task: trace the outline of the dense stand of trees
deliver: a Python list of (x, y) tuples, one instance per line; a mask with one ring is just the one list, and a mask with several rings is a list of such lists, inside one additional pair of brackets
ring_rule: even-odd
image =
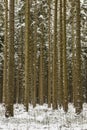
[[(3, 50), (0, 43), (0, 54), (2, 54), (3, 58), (0, 62), (0, 81), (1, 79), (0, 88), (0, 102), (5, 104), (6, 111), (5, 114), (6, 117), (12, 116), (14, 115), (13, 111), (14, 107), (13, 108), (14, 103), (23, 103), (27, 112), (29, 108), (29, 103), (33, 104), (33, 107), (35, 107), (37, 103), (41, 105), (47, 103), (50, 108), (52, 104), (53, 109), (58, 109), (58, 107), (62, 107), (66, 113), (68, 110), (68, 103), (72, 102), (78, 115), (82, 110), (83, 101), (87, 102), (87, 87), (85, 84), (87, 81), (87, 53), (85, 44), (87, 39), (84, 37), (87, 30), (85, 29), (87, 16), (83, 16), (86, 14), (81, 14), (81, 10), (87, 11), (83, 5), (80, 5), (80, 0), (73, 1), (73, 0), (41, 0), (43, 1), (37, 0), (8, 0), (2, 1), (1, 5), (4, 10), (3, 19), (4, 28), (2, 25), (4, 35), (2, 36), (3, 40), (2, 40)], [(81, 81), (85, 78), (84, 82)]]

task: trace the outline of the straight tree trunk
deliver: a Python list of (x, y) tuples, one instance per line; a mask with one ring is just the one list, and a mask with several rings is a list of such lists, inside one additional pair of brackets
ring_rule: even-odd
[[(40, 52), (40, 66), (39, 79), (39, 84), (40, 82), (39, 87), (40, 87), (39, 90), (39, 96), (40, 100), (39, 98), (40, 104), (41, 106), (44, 102), (43, 93), (43, 37), (41, 35), (41, 39)], [(43, 26), (42, 29), (43, 31)]]
[(29, 0), (25, 0), (25, 88), (24, 103), (26, 111), (28, 111), (29, 97), (29, 91), (30, 85), (29, 80), (30, 76), (29, 67), (29, 54), (30, 56), (29, 52), (29, 48), (30, 42), (29, 44), (30, 41), (29, 36), (30, 26), (29, 28), (30, 24), (30, 1)]
[(53, 94), (52, 99), (53, 97), (52, 101), (53, 105), (53, 109), (56, 109), (57, 107), (57, 77), (58, 79), (57, 74), (57, 53), (58, 55), (57, 50), (57, 12), (58, 0), (55, 0), (55, 5), (54, 18), (54, 42), (53, 55), (53, 85), (52, 92)]
[(68, 89), (67, 76), (67, 64), (66, 59), (67, 61), (66, 56), (66, 0), (63, 0), (63, 107), (66, 112), (67, 112), (68, 108)]
[(51, 20), (50, 22), (51, 18), (50, 14), (51, 16), (51, 11), (50, 6), (51, 2), (52, 1), (48, 0), (48, 7), (49, 5), (48, 12), (49, 18), (48, 23), (49, 21), (48, 25), (49, 23), (48, 27), (49, 25), (49, 32), (48, 30), (49, 35), (48, 33), (49, 37), (48, 36), (49, 40), (49, 46), (48, 50), (49, 48), (48, 53), (48, 107), (51, 107), (51, 72), (50, 67), (51, 63), (50, 58), (50, 53), (51, 39), (51, 34), (50, 36), (51, 32), (50, 27), (51, 22), (50, 24)]
[(6, 0), (5, 3), (5, 31), (4, 44), (4, 61), (3, 74), (3, 103), (7, 102), (6, 101), (6, 96), (7, 82), (7, 55), (9, 54), (7, 54), (8, 40), (8, 0)]
[(75, 1), (76, 5), (76, 107), (75, 105), (76, 109), (76, 113), (80, 113), (82, 109), (82, 90), (81, 75), (81, 45), (80, 40), (81, 42), (80, 35), (80, 0), (77, 0)]
[(37, 76), (36, 71), (36, 66), (37, 52), (37, 0), (35, 0), (35, 28), (34, 26), (35, 31), (34, 36), (35, 34), (34, 39), (35, 37), (34, 42), (34, 83), (33, 96), (33, 105), (35, 108), (36, 104), (36, 80)]
[(60, 34), (60, 41), (59, 46), (60, 54), (59, 52), (60, 60), (60, 65), (59, 70), (60, 68), (59, 73), (59, 81), (58, 85), (59, 83), (58, 90), (58, 105), (61, 107), (63, 104), (63, 41), (62, 30), (63, 32), (62, 25), (62, 0), (60, 0), (60, 32), (59, 30)]
[(8, 67), (8, 83), (7, 90), (6, 99), (7, 97), (6, 102), (6, 111), (5, 116), (9, 116), (7, 117), (12, 116), (14, 115), (13, 110), (14, 96), (14, 0), (10, 0), (9, 15), (9, 52)]
[(76, 82), (75, 73), (76, 67), (75, 69), (76, 66), (76, 62), (75, 64), (76, 57), (75, 44), (75, 4), (73, 0), (72, 1), (71, 6), (72, 6), (71, 10), (72, 14), (72, 79), (73, 93), (73, 102), (75, 107), (76, 101), (75, 97), (76, 93), (76, 86), (75, 88), (76, 84), (75, 86)]

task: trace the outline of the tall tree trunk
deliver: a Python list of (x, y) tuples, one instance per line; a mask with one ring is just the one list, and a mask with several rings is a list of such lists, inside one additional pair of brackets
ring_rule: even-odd
[(37, 0), (35, 0), (35, 28), (34, 26), (35, 31), (34, 36), (35, 34), (34, 39), (35, 37), (34, 42), (34, 83), (33, 96), (33, 105), (35, 108), (36, 104), (36, 81), (37, 77), (36, 70), (36, 66), (37, 52)]
[(80, 40), (81, 42), (80, 35), (80, 0), (76, 0), (75, 3), (76, 1), (76, 107), (75, 105), (76, 109), (76, 113), (80, 113), (82, 109), (82, 90), (81, 75), (81, 45)]
[(51, 107), (51, 68), (50, 70), (51, 66), (49, 65), (51, 65), (50, 54), (51, 50), (50, 52), (51, 47), (50, 49), (51, 43), (51, 34), (50, 36), (51, 32), (50, 28), (51, 20), (50, 22), (51, 18), (50, 14), (51, 16), (51, 9), (50, 8), (51, 4), (50, 6), (51, 2), (52, 1), (48, 0), (48, 7), (49, 5), (48, 12), (49, 18), (48, 22), (49, 26), (48, 24), (49, 28), (48, 32), (49, 34), (48, 33), (49, 37), (47, 38), (49, 38), (49, 42), (48, 55), (48, 107)]
[(30, 42), (29, 44), (30, 40), (29, 36), (30, 26), (30, 1), (29, 0), (25, 0), (25, 88), (24, 103), (26, 111), (28, 111), (29, 96), (29, 94), (30, 83), (29, 82), (30, 74), (29, 69), (30, 71), (29, 66), (29, 54), (30, 56), (29, 52), (29, 48)]
[(80, 35), (80, 1), (78, 0), (77, 1), (73, 2), (75, 1), (72, 1), (72, 50), (73, 48), (72, 53), (73, 55), (72, 60), (73, 64), (72, 62), (72, 70), (73, 86), (73, 100), (77, 115), (78, 114), (81, 112), (82, 108), (82, 90), (81, 75), (81, 50)]
[[(43, 98), (43, 37), (41, 36), (41, 45), (40, 45), (40, 72), (39, 72), (39, 82), (40, 83), (39, 86), (40, 88), (39, 88), (39, 97), (40, 98), (39, 101), (40, 101), (40, 105), (42, 105), (44, 103), (44, 98)], [(43, 27), (42, 27), (43, 28)], [(43, 30), (43, 29), (42, 30)]]
[(4, 61), (3, 74), (3, 102), (4, 104), (6, 100), (6, 96), (7, 82), (7, 54), (8, 56), (7, 52), (8, 40), (8, 0), (6, 0), (5, 3), (5, 31), (4, 44)]
[(60, 55), (59, 53), (60, 59), (60, 65), (59, 70), (60, 68), (59, 73), (59, 82), (58, 85), (59, 83), (58, 90), (58, 103), (60, 107), (63, 105), (63, 51), (62, 53), (63, 49), (63, 43), (62, 30), (63, 32), (62, 25), (62, 0), (60, 0), (60, 41), (59, 45)]
[(75, 97), (76, 93), (76, 86), (75, 88), (76, 84), (75, 86), (76, 82), (75, 79), (76, 81), (75, 75), (75, 71), (76, 67), (75, 69), (76, 65), (75, 63), (76, 57), (75, 44), (75, 7), (74, 9), (75, 5), (75, 4), (73, 0), (72, 1), (71, 6), (72, 6), (71, 10), (72, 14), (72, 79), (73, 93), (73, 102), (75, 107), (76, 101)]
[[(23, 47), (24, 43), (23, 38), (23, 27), (21, 27), (20, 32), (19, 46), (19, 76), (20, 82), (19, 80), (20, 86), (20, 102), (23, 103), (24, 101), (24, 91), (23, 78), (24, 74), (22, 73), (24, 73), (23, 60), (24, 56), (23, 58)], [(21, 17), (22, 17), (22, 16), (21, 15)]]
[(63, 0), (63, 107), (66, 112), (67, 112), (68, 108), (68, 89), (67, 76), (67, 68), (66, 55), (66, 0)]
[(52, 87), (53, 97), (52, 95), (53, 99), (52, 98), (53, 102), (52, 100), (53, 103), (53, 109), (56, 109), (57, 107), (57, 77), (58, 79), (57, 74), (57, 64), (58, 66), (57, 61), (57, 12), (58, 0), (55, 0), (55, 5), (54, 18), (54, 41), (53, 54), (53, 89)]
[(8, 81), (7, 92), (6, 99), (7, 97), (6, 102), (6, 111), (5, 116), (13, 116), (14, 115), (13, 110), (14, 96), (14, 0), (10, 0), (9, 15), (9, 57), (8, 61), (9, 59), (8, 64)]

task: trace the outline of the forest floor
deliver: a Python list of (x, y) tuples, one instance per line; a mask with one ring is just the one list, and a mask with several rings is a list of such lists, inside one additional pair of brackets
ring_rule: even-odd
[(83, 106), (83, 110), (81, 114), (80, 115), (76, 115), (72, 104), (69, 104), (69, 109), (67, 113), (66, 113), (62, 110), (64, 109), (52, 110), (52, 108), (47, 108), (47, 105), (45, 104), (42, 106), (37, 105), (34, 109), (31, 104), (29, 107), (29, 111), (27, 112), (25, 112), (25, 110), (23, 106), (18, 104), (14, 105), (14, 117), (9, 118), (5, 118), (4, 113), (5, 113), (5, 109), (3, 105), (1, 103), (0, 105), (0, 130), (87, 130), (87, 104), (84, 104)]

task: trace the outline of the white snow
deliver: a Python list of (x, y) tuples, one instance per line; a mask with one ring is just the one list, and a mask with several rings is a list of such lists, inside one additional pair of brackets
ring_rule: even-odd
[(80, 115), (76, 115), (72, 104), (69, 104), (69, 109), (67, 113), (66, 113), (62, 110), (64, 109), (52, 110), (52, 108), (47, 108), (47, 105), (45, 104), (42, 106), (37, 105), (34, 109), (31, 104), (30, 106), (29, 104), (29, 111), (27, 112), (25, 112), (23, 105), (14, 105), (15, 110), (14, 111), (14, 117), (9, 118), (5, 118), (4, 113), (5, 113), (5, 109), (1, 103), (0, 108), (0, 130), (87, 130), (87, 104), (84, 104), (83, 106), (83, 110), (81, 114)]

